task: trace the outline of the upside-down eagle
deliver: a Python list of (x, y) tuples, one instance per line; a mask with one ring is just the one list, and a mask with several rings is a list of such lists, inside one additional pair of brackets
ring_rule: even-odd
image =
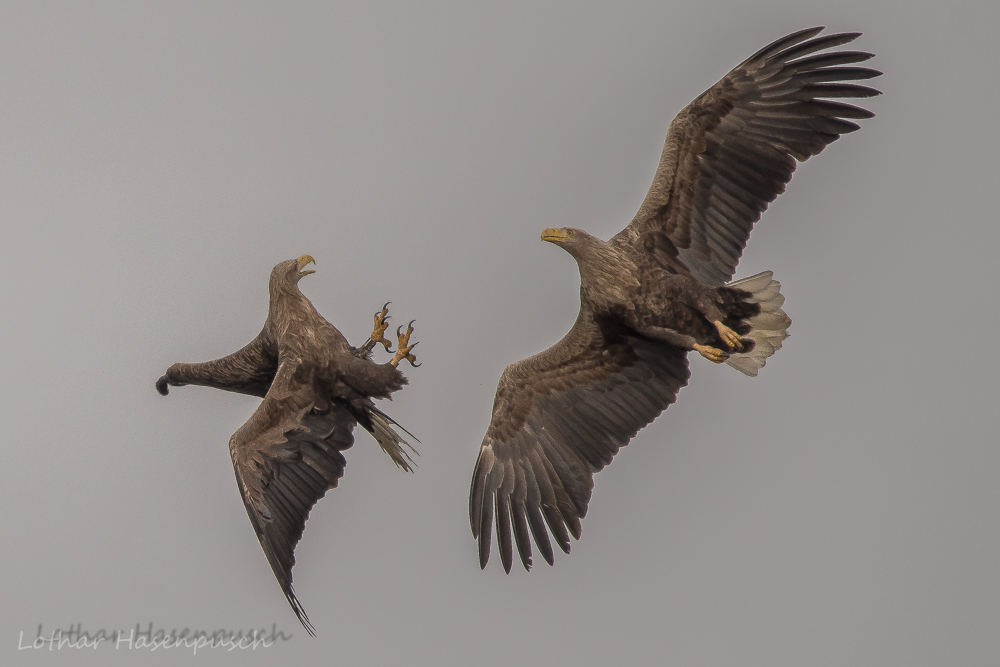
[(688, 105), (671, 122), (654, 180), (634, 219), (607, 243), (577, 228), (545, 229), (540, 238), (565, 248), (578, 262), (581, 281), (579, 314), (571, 330), (549, 349), (508, 366), (499, 380), (491, 420), (475, 466), (470, 495), (470, 518), (482, 568), (488, 564), (493, 516), (503, 568), (509, 573), (515, 545), (526, 570), (532, 565), (531, 537), (547, 563), (554, 562), (549, 532), (563, 551), (569, 554), (571, 535), (578, 540), (593, 488), (593, 478), (638, 431), (668, 407), (689, 378), (687, 353), (693, 349), (715, 363), (724, 362), (753, 377), (786, 336), (790, 321), (781, 308), (784, 300), (770, 271), (729, 284), (754, 224), (789, 181), (796, 166), (844, 134), (860, 127), (849, 119), (871, 118), (871, 111), (830, 99), (871, 97), (880, 93), (870, 87), (844, 82), (874, 78), (881, 72), (853, 65), (873, 57), (870, 53), (851, 51), (818, 52), (853, 41), (860, 33), (819, 36), (822, 27), (795, 32), (761, 49)]
[(387, 303), (376, 316), (372, 336), (359, 348), (352, 347), (343, 335), (320, 315), (298, 288), (300, 278), (315, 271), (304, 269), (314, 258), (305, 255), (277, 264), (270, 273), (268, 316), (260, 334), (238, 352), (210, 362), (173, 364), (155, 384), (160, 393), (167, 396), (170, 386), (201, 385), (260, 397), (264, 399), (246, 423), (230, 439), (229, 448), (241, 497), (256, 535), (283, 592), (300, 622), (312, 636), (315, 631), (292, 589), (293, 551), (303, 532), (310, 509), (342, 477), (346, 463), (342, 452), (353, 445), (353, 426), (361, 423), (397, 465), (410, 472), (412, 461), (400, 444), (410, 445), (393, 430), (398, 424), (375, 406), (371, 398), (387, 398), (408, 382), (396, 366), (404, 359), (417, 366), (409, 341), (413, 321), (404, 332), (397, 328), (398, 345), (393, 357), (384, 365), (370, 361), (370, 352), (380, 342), (389, 352), (392, 344), (382, 336), (387, 326)]

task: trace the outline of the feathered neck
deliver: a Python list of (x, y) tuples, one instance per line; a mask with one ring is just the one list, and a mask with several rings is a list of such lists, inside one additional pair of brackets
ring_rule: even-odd
[(288, 330), (291, 323), (302, 323), (307, 322), (318, 317), (318, 313), (307, 297), (302, 294), (296, 283), (285, 279), (272, 279), (269, 286), (269, 302), (268, 315), (265, 328), (276, 340), (281, 338)]

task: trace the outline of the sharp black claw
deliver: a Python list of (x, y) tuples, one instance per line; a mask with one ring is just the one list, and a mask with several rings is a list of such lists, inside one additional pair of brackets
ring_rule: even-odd
[(401, 331), (402, 327), (401, 325), (397, 327), (397, 331), (396, 333), (397, 337), (400, 337), (402, 335)]
[(418, 363), (410, 362), (412, 367), (418, 367), (422, 365), (422, 363)]
[(412, 327), (412, 326), (415, 321), (415, 319), (413, 320), (411, 320), (408, 325), (408, 328)]

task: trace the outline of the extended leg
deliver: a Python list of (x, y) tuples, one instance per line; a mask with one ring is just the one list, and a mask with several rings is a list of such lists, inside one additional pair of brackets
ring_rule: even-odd
[(681, 348), (696, 351), (714, 363), (722, 363), (729, 357), (728, 353), (720, 349), (699, 343), (692, 337), (664, 327), (647, 326), (637, 330), (642, 334), (650, 338), (663, 341)]
[(369, 338), (360, 348), (366, 355), (370, 353), (377, 344), (381, 343), (387, 352), (392, 352), (391, 347), (391, 342), (384, 338), (384, 333), (388, 326), (387, 321), (389, 319), (387, 307), (390, 302), (386, 302), (379, 313), (374, 314), (374, 322), (373, 331)]
[(404, 359), (410, 362), (412, 366), (416, 367), (421, 364), (416, 363), (415, 357), (410, 351), (418, 344), (409, 345), (409, 338), (413, 331), (412, 323), (416, 320), (411, 320), (407, 327), (405, 333), (401, 333), (402, 326), (397, 328), (397, 334), (398, 342), (397, 349), (393, 357), (389, 363), (395, 367)]
[(684, 299), (707, 320), (714, 325), (722, 342), (731, 350), (742, 351), (744, 347), (741, 336), (720, 321), (725, 318), (720, 308), (720, 297), (718, 291), (714, 288), (710, 288), (689, 277), (677, 278), (683, 284), (689, 299)]

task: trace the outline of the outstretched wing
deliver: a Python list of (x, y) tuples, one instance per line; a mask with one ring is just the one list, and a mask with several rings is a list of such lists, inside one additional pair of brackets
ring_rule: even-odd
[(224, 357), (207, 362), (195, 363), (177, 363), (168, 368), (167, 372), (157, 380), (156, 387), (161, 395), (168, 395), (169, 386), (183, 386), (187, 384), (193, 384), (262, 397), (266, 396), (277, 370), (278, 362), (276, 355), (269, 351), (259, 335), (238, 351)]
[(528, 530), (545, 560), (552, 565), (553, 554), (545, 524), (565, 553), (570, 549), (569, 533), (578, 539), (592, 493), (594, 473), (602, 469), (633, 436), (672, 403), (689, 376), (686, 352), (673, 346), (602, 329), (583, 308), (573, 328), (562, 340), (543, 352), (508, 366), (499, 381), (492, 418), (477, 461), (470, 492), (470, 517), (473, 535), (479, 540), (480, 565), (484, 568), (489, 558), (492, 523), (496, 513), (499, 548), (504, 569), (509, 573), (512, 561), (511, 531), (525, 569), (530, 569), (532, 552)]
[(245, 425), (232, 436), (229, 446), (239, 488), (251, 522), (264, 552), (281, 588), (297, 617), (311, 636), (314, 631), (292, 588), (293, 551), (302, 534), (311, 508), (330, 488), (335, 488), (347, 462), (341, 452), (353, 444), (352, 430), (356, 422), (344, 406), (326, 401), (314, 391), (312, 374), (301, 363), (286, 360), (280, 364), (274, 380), (264, 400)]
[(829, 99), (870, 97), (879, 94), (878, 90), (844, 81), (869, 79), (882, 74), (874, 69), (839, 66), (868, 60), (873, 54), (854, 51), (839, 51), (809, 55), (853, 41), (860, 33), (837, 34), (818, 37), (821, 27), (795, 32), (763, 48), (688, 105), (671, 123), (654, 181), (634, 220), (615, 239), (648, 249), (672, 245), (693, 276), (708, 285), (720, 286), (731, 278), (755, 222), (790, 180), (798, 161), (804, 161), (844, 134), (860, 127), (849, 120), (873, 117), (871, 111)]

